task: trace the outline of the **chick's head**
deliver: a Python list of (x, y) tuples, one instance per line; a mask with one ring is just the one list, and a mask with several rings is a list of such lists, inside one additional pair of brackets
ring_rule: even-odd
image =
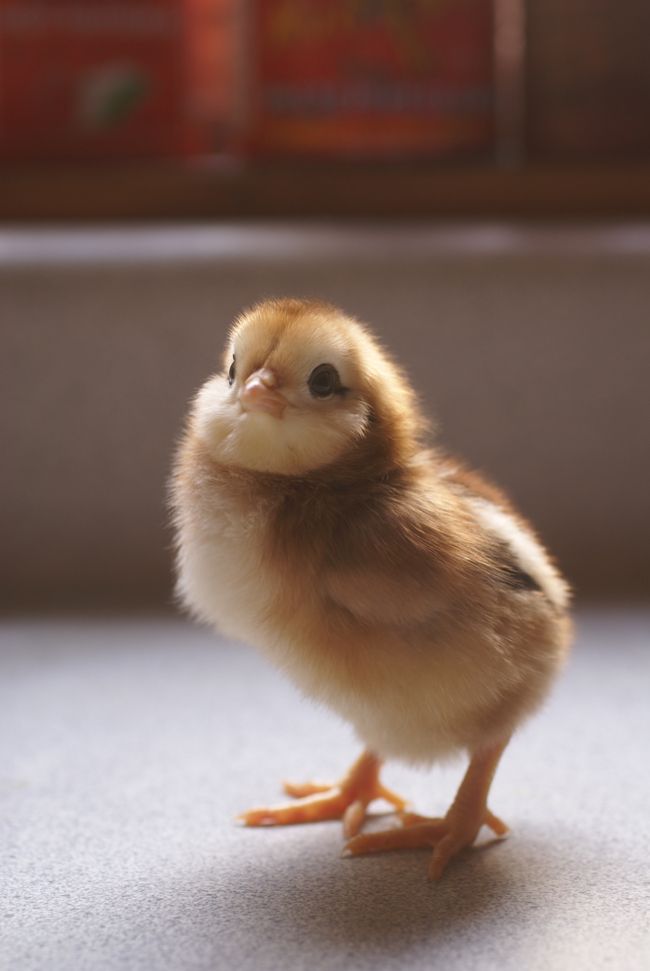
[(285, 299), (264, 301), (243, 314), (234, 323), (226, 346), (223, 371), (209, 379), (197, 395), (194, 412), (195, 430), (216, 460), (228, 466), (285, 475), (301, 475), (335, 462), (372, 438), (393, 449), (403, 448), (416, 435), (419, 422), (412, 391), (404, 377), (362, 325), (326, 303)]

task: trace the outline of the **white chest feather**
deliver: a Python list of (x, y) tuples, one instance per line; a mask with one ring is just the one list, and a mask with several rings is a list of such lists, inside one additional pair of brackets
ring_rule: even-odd
[(183, 601), (198, 618), (215, 626), (223, 633), (259, 647), (265, 610), (274, 598), (274, 584), (261, 558), (262, 540), (268, 519), (268, 511), (263, 505), (244, 514), (225, 499), (214, 502), (203, 516), (192, 519), (181, 526), (177, 589)]

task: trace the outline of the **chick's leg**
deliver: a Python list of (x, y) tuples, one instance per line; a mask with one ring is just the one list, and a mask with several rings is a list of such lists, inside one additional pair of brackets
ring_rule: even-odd
[(342, 818), (345, 837), (349, 839), (359, 832), (365, 818), (367, 806), (376, 799), (383, 798), (401, 811), (405, 808), (405, 801), (382, 784), (379, 779), (380, 761), (371, 752), (364, 752), (339, 784), (331, 785), (320, 783), (308, 783), (301, 785), (285, 783), (285, 792), (295, 798), (290, 802), (266, 808), (256, 808), (243, 813), (239, 818), (246, 826), (282, 825), (329, 820)]
[(402, 814), (402, 827), (370, 834), (356, 836), (347, 843), (343, 854), (352, 855), (408, 848), (433, 847), (433, 855), (429, 869), (429, 878), (440, 879), (448, 862), (463, 849), (474, 842), (482, 825), (487, 825), (498, 837), (507, 834), (508, 827), (487, 808), (487, 800), (492, 780), (502, 753), (507, 742), (474, 754), (451, 807), (443, 818), (430, 818), (409, 813)]

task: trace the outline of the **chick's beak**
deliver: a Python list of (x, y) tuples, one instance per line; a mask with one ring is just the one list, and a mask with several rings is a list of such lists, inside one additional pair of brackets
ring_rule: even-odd
[(273, 371), (267, 368), (262, 368), (250, 375), (239, 393), (239, 400), (244, 411), (251, 412), (263, 412), (278, 418), (282, 417), (287, 404), (286, 398), (276, 389), (277, 378)]

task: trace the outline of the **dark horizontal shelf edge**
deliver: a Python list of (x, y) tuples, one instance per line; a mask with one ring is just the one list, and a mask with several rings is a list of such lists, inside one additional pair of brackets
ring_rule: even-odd
[(313, 163), (301, 162), (244, 164), (213, 162), (170, 162), (51, 166), (0, 165), (0, 220), (11, 223), (262, 218), (393, 218), (480, 217), (491, 218), (616, 217), (641, 218), (650, 216), (650, 164), (538, 164), (512, 169), (478, 164), (457, 166), (419, 163)]

